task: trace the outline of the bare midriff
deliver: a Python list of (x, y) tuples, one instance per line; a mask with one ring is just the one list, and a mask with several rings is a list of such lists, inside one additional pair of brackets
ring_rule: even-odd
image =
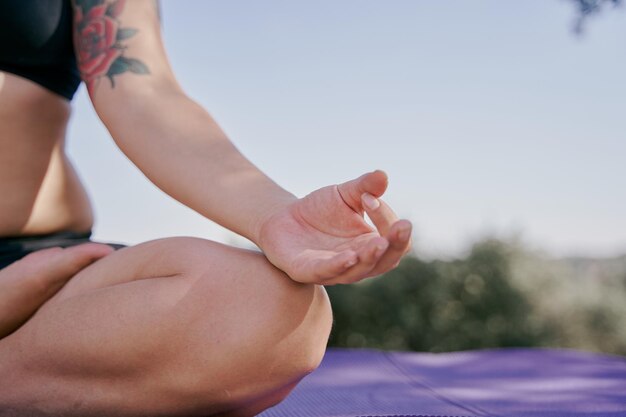
[(64, 98), (55, 94), (32, 82), (12, 74), (0, 71), (0, 237), (45, 234), (66, 231), (84, 232), (90, 230), (93, 224), (93, 212), (86, 192), (65, 152), (65, 136), (71, 111), (70, 103)]

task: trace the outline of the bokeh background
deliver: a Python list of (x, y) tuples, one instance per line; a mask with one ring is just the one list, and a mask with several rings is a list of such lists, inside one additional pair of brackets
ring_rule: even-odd
[[(394, 272), (353, 285), (328, 287), (336, 315), (331, 345), (441, 351), (503, 346), (560, 346), (626, 354), (626, 200), (626, 82), (626, 11), (614, 0), (392, 0), (246, 1), (161, 0), (163, 37), (177, 77), (189, 95), (209, 110), (243, 153), (283, 186), (301, 197), (316, 188), (341, 182), (380, 167), (389, 173), (390, 187), (384, 198), (399, 215), (414, 222), (414, 251)], [(208, 221), (160, 192), (120, 153), (92, 109), (83, 87), (77, 96), (68, 149), (89, 189), (97, 214), (95, 239), (132, 243), (173, 235), (198, 236), (245, 247), (251, 243)]]

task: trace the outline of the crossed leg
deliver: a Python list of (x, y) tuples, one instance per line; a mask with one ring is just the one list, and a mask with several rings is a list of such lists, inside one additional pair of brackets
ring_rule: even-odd
[(281, 401), (301, 379), (318, 366), (324, 353), (332, 322), (329, 300), (322, 286), (296, 283), (269, 263), (262, 254), (196, 238), (170, 238), (152, 241), (120, 250), (94, 263), (80, 272), (16, 332), (0, 341), (0, 416), (204, 416), (252, 416)]

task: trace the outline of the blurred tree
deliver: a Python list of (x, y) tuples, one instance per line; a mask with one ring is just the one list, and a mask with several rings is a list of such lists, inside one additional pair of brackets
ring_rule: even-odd
[(473, 245), (467, 256), (458, 259), (425, 261), (413, 256), (406, 257), (396, 269), (382, 276), (353, 284), (326, 287), (332, 302), (335, 320), (329, 344), (333, 346), (425, 351), (448, 351), (517, 346), (545, 346), (574, 348), (626, 355), (626, 328), (623, 324), (626, 313), (626, 256), (607, 259), (575, 258), (555, 259), (525, 249), (517, 244), (488, 239)]
[(592, 15), (597, 13), (601, 10), (607, 5), (617, 6), (621, 4), (623, 0), (568, 0), (575, 5), (577, 9), (579, 14), (575, 24), (574, 29), (577, 33), (581, 33), (583, 29), (583, 26), (587, 18)]
[(448, 351), (500, 346), (532, 346), (542, 344), (548, 332), (543, 329), (536, 329), (531, 322), (530, 306), (522, 292), (512, 285), (508, 248), (504, 243), (490, 240), (474, 245), (468, 257), (450, 262), (442, 261), (425, 262), (415, 257), (406, 257), (399, 267), (384, 276), (352, 285), (327, 287), (333, 306), (335, 323), (329, 344), (336, 346), (373, 347), (387, 349), (429, 351)]

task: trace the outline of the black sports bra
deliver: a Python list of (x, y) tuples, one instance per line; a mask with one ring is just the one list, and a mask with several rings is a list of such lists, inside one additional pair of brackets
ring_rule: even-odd
[(72, 39), (72, 8), (69, 0), (0, 0), (0, 71), (6, 71), (31, 80), (59, 95), (71, 100), (81, 81), (74, 54)]

